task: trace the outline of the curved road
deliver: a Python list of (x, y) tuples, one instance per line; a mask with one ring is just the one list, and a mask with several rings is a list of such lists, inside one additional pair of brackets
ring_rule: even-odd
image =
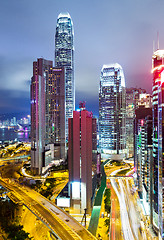
[(62, 239), (96, 239), (94, 236), (81, 225), (72, 217), (68, 214), (63, 211), (54, 204), (49, 201), (38, 193), (26, 187), (23, 187), (8, 180), (4, 181), (4, 179), (0, 179), (0, 184), (4, 187), (12, 192), (15, 196), (21, 200), (25, 206), (26, 206), (37, 216), (55, 233)]

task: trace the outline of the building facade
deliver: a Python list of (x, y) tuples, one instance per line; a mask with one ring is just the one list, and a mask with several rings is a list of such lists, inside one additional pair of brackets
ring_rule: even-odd
[(164, 177), (164, 143), (163, 139), (164, 133), (164, 115), (163, 111), (164, 105), (164, 85), (163, 87), (164, 79), (164, 50), (158, 50), (154, 52), (152, 59), (153, 84), (153, 167), (152, 171), (153, 181), (153, 215), (152, 220), (153, 218), (153, 224), (159, 231), (159, 238), (164, 239), (164, 194), (163, 189), (164, 183), (163, 185)]
[(65, 94), (65, 84), (64, 69), (60, 68), (53, 68), (52, 60), (50, 61), (40, 58), (33, 62), (33, 76), (31, 79), (31, 167), (34, 174), (41, 174), (44, 169), (55, 157), (55, 146), (60, 146), (60, 150), (59, 158), (65, 158)]
[(152, 106), (152, 96), (149, 94), (147, 94), (145, 89), (130, 87), (132, 88), (126, 88), (126, 143), (127, 153), (127, 157), (131, 157), (134, 156), (134, 128), (135, 114), (135, 110), (140, 107), (138, 106), (143, 106), (146, 108), (151, 108)]
[(91, 213), (92, 199), (97, 181), (95, 177), (96, 176), (97, 156), (97, 140), (96, 121), (91, 112), (89, 112), (85, 109), (84, 105), (81, 105), (81, 111), (73, 111), (73, 118), (69, 118), (69, 142), (68, 155), (69, 177), (70, 190), (71, 206), (72, 208), (80, 210), (80, 212), (84, 212), (85, 207), (88, 213)]
[(45, 127), (45, 70), (48, 70), (51, 66), (52, 68), (53, 64), (52, 61), (49, 61), (42, 58), (41, 58), (34, 62), (33, 63), (33, 76), (31, 79), (31, 167), (33, 172), (37, 174), (41, 174), (42, 167), (45, 165), (44, 160), (44, 153), (45, 141), (44, 137)]
[(135, 145), (134, 146), (135, 150), (134, 159), (136, 173), (137, 177), (137, 181), (136, 181), (140, 198), (144, 205), (144, 208), (148, 216), (150, 213), (150, 203), (151, 199), (150, 192), (152, 188), (152, 185), (150, 185), (150, 170), (152, 166), (152, 108), (147, 108), (143, 105), (138, 108), (137, 108), (135, 112), (134, 131), (134, 141)]
[(147, 93), (142, 93), (140, 94), (139, 95), (138, 106), (145, 106), (147, 108), (151, 108), (152, 106), (152, 95)]
[(100, 85), (99, 90), (99, 147), (101, 152), (109, 154), (118, 154), (116, 155), (122, 154), (124, 155), (126, 151), (126, 128), (125, 124), (126, 114), (126, 110), (125, 87), (125, 80), (122, 67), (116, 63), (117, 64), (104, 65), (101, 71)]
[(45, 111), (46, 126), (45, 139), (45, 144), (47, 145), (53, 143), (55, 152), (54, 153), (54, 158), (57, 159), (65, 159), (65, 154), (66, 156), (65, 149), (65, 79), (64, 68), (54, 68), (54, 67), (47, 70), (46, 74), (48, 78), (47, 77), (46, 86), (46, 93), (45, 106), (46, 104)]
[(132, 88), (126, 88), (126, 143), (127, 153), (127, 157), (133, 157), (134, 155), (134, 120), (135, 112), (134, 95), (134, 89)]
[(75, 108), (75, 99), (74, 68), (74, 34), (73, 23), (69, 13), (60, 13), (57, 20), (55, 39), (55, 67), (59, 68), (64, 67), (65, 69), (65, 92), (66, 110), (65, 108), (66, 114), (66, 129), (65, 127), (66, 135), (66, 140), (68, 137), (68, 118), (70, 118), (73, 116), (73, 112)]

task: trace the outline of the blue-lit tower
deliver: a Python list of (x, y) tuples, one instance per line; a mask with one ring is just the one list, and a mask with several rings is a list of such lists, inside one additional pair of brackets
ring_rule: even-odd
[(125, 127), (126, 111), (125, 88), (125, 80), (123, 70), (119, 64), (115, 63), (110, 65), (103, 65), (101, 72), (100, 82), (99, 95), (99, 147), (102, 153), (112, 154), (119, 156), (123, 156), (127, 150), (125, 150), (126, 144), (126, 134)]
[(65, 131), (66, 139), (68, 139), (68, 118), (72, 118), (73, 116), (73, 111), (75, 107), (75, 96), (74, 75), (74, 34), (73, 23), (71, 17), (69, 13), (60, 13), (57, 20), (55, 39), (55, 67), (59, 67), (57, 68), (64, 67), (65, 69), (65, 103), (66, 101), (65, 107), (66, 105), (65, 113), (66, 129)]

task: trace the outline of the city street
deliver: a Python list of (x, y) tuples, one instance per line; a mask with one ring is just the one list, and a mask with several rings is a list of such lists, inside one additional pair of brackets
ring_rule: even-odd
[[(128, 240), (133, 240), (148, 239), (145, 231), (141, 230), (140, 221), (141, 223), (141, 217), (139, 213), (137, 202), (135, 195), (131, 193), (130, 189), (130, 185), (129, 183), (131, 179), (132, 178), (126, 177), (111, 177), (110, 180), (112, 188), (111, 192), (114, 190), (117, 196), (118, 197), (116, 198), (113, 193), (111, 194), (112, 206), (112, 210), (111, 214), (112, 218), (111, 225), (111, 239), (122, 239), (120, 238), (116, 238), (119, 237), (115, 234), (121, 231), (120, 230), (117, 226), (118, 225), (113, 226), (112, 223), (113, 222), (119, 221), (122, 227), (122, 229), (123, 239)], [(115, 210), (116, 206), (121, 209), (120, 210), (121, 218), (121, 223), (118, 216), (116, 216), (116, 212)], [(118, 203), (116, 199), (117, 199), (118, 198)], [(114, 208), (113, 210), (113, 206), (115, 206)], [(115, 230), (113, 230), (114, 228), (115, 226)]]
[(120, 207), (118, 198), (113, 188), (111, 186), (111, 224), (110, 235), (110, 239), (116, 240), (119, 239), (121, 240), (122, 238), (123, 240), (122, 231), (121, 219), (120, 212)]

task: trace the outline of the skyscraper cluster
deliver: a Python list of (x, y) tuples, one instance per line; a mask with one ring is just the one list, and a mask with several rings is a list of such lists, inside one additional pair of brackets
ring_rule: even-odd
[(140, 197), (144, 207), (146, 214), (150, 216), (150, 222), (156, 232), (158, 232), (159, 239), (164, 239), (164, 194), (163, 190), (164, 170), (164, 140), (163, 142), (164, 134), (164, 108), (163, 110), (164, 102), (164, 50), (158, 50), (154, 52), (152, 59), (153, 86), (152, 91), (153, 94), (152, 99), (152, 105), (151, 102), (151, 98), (148, 96), (140, 101), (140, 105), (138, 109), (136, 109), (135, 115), (134, 148), (134, 162), (136, 170), (137, 176), (137, 181), (139, 192)]
[(87, 212), (91, 213), (92, 199), (97, 181), (96, 177), (97, 157), (97, 127), (96, 120), (91, 112), (88, 112), (85, 108), (85, 102), (80, 102), (80, 112), (74, 111), (75, 105), (74, 67), (74, 35), (73, 24), (70, 15), (67, 13), (60, 13), (57, 20), (55, 39), (55, 67), (53, 67), (53, 62), (42, 58), (39, 58), (33, 62), (33, 75), (31, 79), (31, 168), (34, 174), (42, 174), (51, 161), (55, 159), (66, 159), (67, 149), (68, 148), (69, 175), (70, 201), (72, 208), (78, 204), (80, 212), (87, 208)]
[(68, 137), (68, 118), (72, 117), (75, 106), (74, 68), (74, 35), (73, 24), (70, 15), (67, 13), (60, 13), (57, 20), (55, 39), (55, 67), (53, 67), (53, 62), (42, 58), (33, 63), (33, 76), (31, 80), (31, 166), (34, 173), (41, 174), (44, 167), (48, 165), (54, 158), (65, 158), (66, 154), (65, 148)]
[[(96, 118), (94, 118), (92, 113), (86, 110), (84, 101), (80, 103), (80, 111), (74, 111), (75, 105), (74, 61), (74, 33), (72, 19), (68, 13), (60, 13), (57, 20), (55, 39), (55, 68), (52, 61), (40, 58), (33, 62), (33, 75), (31, 79), (31, 168), (34, 174), (41, 174), (53, 159), (65, 159), (68, 151), (69, 183), (70, 203), (72, 208), (78, 205), (81, 213), (86, 209), (89, 214), (91, 211), (93, 197), (97, 182), (97, 164), (100, 168), (100, 153), (97, 162), (97, 127)], [(126, 149), (126, 121), (125, 80), (123, 70), (119, 64), (115, 63), (110, 65), (104, 65), (101, 72), (99, 95), (99, 148), (101, 152), (117, 156), (120, 160), (125, 157)]]

